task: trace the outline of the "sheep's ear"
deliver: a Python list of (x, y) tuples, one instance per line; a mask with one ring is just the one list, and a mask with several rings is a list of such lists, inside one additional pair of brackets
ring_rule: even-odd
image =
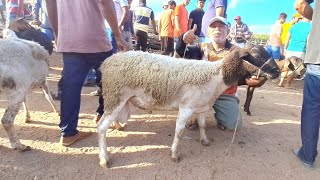
[(250, 55), (250, 50), (246, 48), (243, 48), (239, 50), (239, 55), (241, 59), (246, 59), (246, 57)]

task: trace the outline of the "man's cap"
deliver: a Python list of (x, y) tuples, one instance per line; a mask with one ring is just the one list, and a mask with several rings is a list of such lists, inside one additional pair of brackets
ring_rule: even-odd
[(209, 27), (212, 23), (220, 21), (221, 22), (225, 24), (226, 25), (228, 25), (228, 21), (223, 17), (219, 16), (216, 16), (212, 18), (209, 23)]
[(295, 17), (299, 18), (297, 19), (302, 19), (302, 15), (298, 13), (296, 13), (292, 16)]
[(236, 20), (241, 20), (241, 16), (237, 16), (233, 19)]

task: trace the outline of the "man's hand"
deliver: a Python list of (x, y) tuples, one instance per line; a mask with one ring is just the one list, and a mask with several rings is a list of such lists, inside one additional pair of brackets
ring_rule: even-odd
[(129, 50), (129, 46), (127, 42), (123, 40), (124, 39), (120, 36), (116, 37), (115, 35), (115, 39), (117, 44), (118, 50), (122, 51), (126, 51)]
[(252, 87), (260, 87), (266, 82), (267, 78), (265, 77), (261, 77), (257, 78), (256, 76), (252, 76), (250, 79), (246, 79), (246, 84)]
[(193, 29), (188, 31), (183, 35), (183, 39), (184, 43), (189, 44), (193, 44), (193, 43), (196, 39), (197, 35), (196, 37), (195, 33), (197, 29), (197, 25), (195, 23)]

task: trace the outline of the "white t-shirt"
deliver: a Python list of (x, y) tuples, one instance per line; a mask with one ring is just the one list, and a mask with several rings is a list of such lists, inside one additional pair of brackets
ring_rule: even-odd
[[(128, 1), (126, 0), (113, 0), (115, 7), (117, 18), (118, 24), (121, 20), (122, 16), (123, 13), (122, 8), (128, 6)], [(105, 21), (105, 24), (107, 28), (110, 28), (109, 23), (108, 25), (107, 21)]]

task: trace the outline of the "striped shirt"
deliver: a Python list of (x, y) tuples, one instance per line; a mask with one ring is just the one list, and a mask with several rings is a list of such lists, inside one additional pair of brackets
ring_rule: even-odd
[(153, 20), (154, 20), (154, 13), (152, 9), (148, 7), (144, 6), (138, 6), (133, 9), (133, 10), (135, 22), (134, 23), (134, 29), (136, 30), (140, 30), (146, 32), (148, 32), (149, 27), (149, 23), (150, 19)]

